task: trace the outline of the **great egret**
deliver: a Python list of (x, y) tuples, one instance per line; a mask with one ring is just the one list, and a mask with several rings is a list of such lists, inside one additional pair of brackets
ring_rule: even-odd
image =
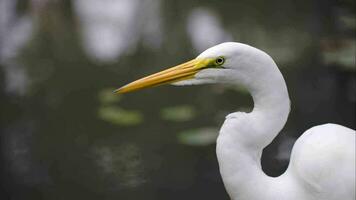
[(288, 169), (278, 177), (269, 177), (262, 170), (260, 161), (263, 148), (267, 146), (276, 136), (286, 123), (290, 109), (290, 102), (286, 84), (282, 75), (272, 58), (264, 52), (248, 45), (240, 43), (229, 42), (220, 44), (206, 50), (196, 58), (188, 62), (135, 81), (116, 90), (117, 93), (124, 93), (148, 87), (171, 83), (177, 85), (186, 85), (212, 83), (221, 83), (242, 85), (251, 93), (254, 103), (254, 109), (251, 113), (237, 112), (228, 114), (218, 136), (216, 150), (221, 174), (227, 191), (233, 200), (355, 200), (355, 130), (336, 124), (326, 124), (313, 127), (307, 130), (296, 142), (293, 148)]

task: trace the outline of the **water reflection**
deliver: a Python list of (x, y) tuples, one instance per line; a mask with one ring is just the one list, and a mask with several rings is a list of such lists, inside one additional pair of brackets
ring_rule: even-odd
[(3, 69), (4, 69), (5, 75), (5, 91), (10, 94), (22, 96), (25, 95), (28, 84), (28, 78), (23, 66), (16, 63), (7, 63)]
[(37, 186), (41, 184), (45, 184), (50, 182), (50, 178), (47, 171), (46, 167), (43, 165), (35, 158), (34, 145), (35, 142), (33, 138), (33, 134), (35, 134), (33, 129), (33, 125), (25, 121), (19, 121), (19, 122), (10, 126), (2, 132), (2, 139), (4, 159), (6, 164), (4, 169), (8, 172), (13, 179), (20, 183), (33, 187)]
[(156, 48), (160, 46), (162, 34), (160, 19), (160, 0), (148, 0), (144, 1), (136, 0), (118, 0), (114, 1), (110, 0), (99, 1), (91, 0), (78, 0), (74, 2), (74, 8), (80, 24), (83, 44), (84, 47), (89, 56), (95, 61), (112, 62), (117, 60), (122, 55), (128, 55), (134, 51), (137, 46), (139, 41), (142, 40), (151, 48)]
[(121, 144), (117, 146), (109, 146), (105, 145), (100, 147), (96, 147), (93, 149), (93, 153), (96, 165), (98, 166), (103, 175), (110, 179), (112, 184), (110, 190), (120, 190), (121, 187), (127, 187), (131, 188), (133, 187), (137, 187), (145, 182), (144, 175), (143, 177), (144, 167), (139, 148), (133, 144)]
[(23, 65), (22, 65), (15, 59), (18, 55), (20, 50), (24, 47), (30, 38), (32, 34), (33, 30), (33, 23), (31, 17), (26, 14), (18, 15), (16, 8), (17, 1), (7, 0), (2, 0), (0, 4), (0, 60), (1, 64), (5, 67), (3, 68), (5, 75), (5, 91), (13, 95), (19, 95), (21, 96), (25, 94), (25, 91), (28, 84), (28, 78)]
[(188, 33), (191, 39), (192, 44), (196, 51), (197, 54), (212, 46), (216, 45), (220, 43), (229, 41), (233, 41), (231, 34), (224, 30), (222, 23), (216, 13), (211, 10), (204, 8), (199, 8), (192, 10), (188, 18), (187, 27)]

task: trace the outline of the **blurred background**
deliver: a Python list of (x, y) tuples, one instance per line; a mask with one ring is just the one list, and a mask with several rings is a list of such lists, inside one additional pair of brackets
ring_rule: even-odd
[(95, 199), (163, 200), (228, 199), (219, 173), (215, 150), (215, 140), (226, 115), (232, 111), (250, 111), (253, 103), (248, 93), (242, 88), (214, 85), (183, 87), (165, 86), (120, 96), (112, 94), (112, 90), (132, 80), (193, 58), (207, 48), (225, 41), (243, 42), (264, 50), (273, 57), (284, 75), (289, 89), (292, 105), (289, 121), (274, 142), (265, 149), (262, 160), (264, 171), (271, 176), (278, 176), (286, 169), (293, 142), (309, 127), (328, 122), (338, 123), (355, 129), (356, 78), (355, 73), (356, 34), (355, 1), (309, 0), (288, 1), (282, 0), (265, 1), (261, 0), (178, 0), (24, 0), (0, 0), (0, 200), (48, 200)]

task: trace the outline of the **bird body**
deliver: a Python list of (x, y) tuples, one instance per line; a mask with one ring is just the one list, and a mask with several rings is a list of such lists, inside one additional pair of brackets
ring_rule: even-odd
[(290, 109), (290, 102), (287, 87), (281, 73), (272, 58), (264, 52), (251, 46), (240, 43), (228, 42), (210, 48), (203, 52), (195, 59), (191, 61), (135, 81), (117, 90), (119, 94), (147, 87), (170, 83), (177, 85), (186, 85), (212, 83), (222, 83), (243, 86), (250, 92), (254, 102), (254, 108), (250, 113), (236, 112), (227, 116), (218, 136), (216, 149), (220, 170), (225, 187), (232, 200), (355, 200), (355, 130), (334, 124), (326, 124), (313, 127), (307, 130), (296, 142), (293, 148), (289, 165), (285, 173), (277, 177), (270, 177), (263, 172), (260, 161), (263, 149), (276, 137), (287, 121)]
[(336, 200), (341, 199), (350, 200), (355, 199), (355, 131), (351, 129), (335, 124), (324, 124), (308, 129), (297, 141), (292, 152), (290, 168), (287, 172), (289, 173), (293, 173), (298, 180), (300, 185), (308, 186), (302, 189), (313, 191), (312, 195), (308, 196), (309, 199), (331, 199)]
[[(233, 200), (301, 200), (337, 200), (341, 199), (346, 200), (355, 200), (355, 134), (354, 130), (335, 124), (327, 124), (316, 126), (306, 131), (296, 142), (293, 148), (289, 166), (285, 173), (277, 177), (270, 177), (265, 174), (261, 167), (260, 161), (262, 153), (262, 149), (252, 148), (238, 142), (238, 138), (225, 130), (225, 127), (243, 125), (243, 118), (240, 122), (235, 122), (242, 118), (228, 118), (224, 123), (217, 141), (217, 154), (221, 173), (227, 190)], [(246, 113), (243, 115), (250, 115)]]

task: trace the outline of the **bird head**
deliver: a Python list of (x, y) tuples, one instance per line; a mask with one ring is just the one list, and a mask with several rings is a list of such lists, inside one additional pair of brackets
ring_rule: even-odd
[(128, 84), (114, 91), (117, 93), (125, 93), (145, 88), (167, 84), (180, 85), (192, 85), (212, 83), (230, 83), (245, 77), (250, 77), (254, 74), (259, 73), (263, 74), (263, 66), (259, 68), (257, 64), (263, 64), (266, 58), (273, 61), (267, 54), (262, 51), (250, 46), (244, 44), (232, 42), (228, 42), (217, 45), (206, 50), (194, 59), (176, 66), (142, 78)]

